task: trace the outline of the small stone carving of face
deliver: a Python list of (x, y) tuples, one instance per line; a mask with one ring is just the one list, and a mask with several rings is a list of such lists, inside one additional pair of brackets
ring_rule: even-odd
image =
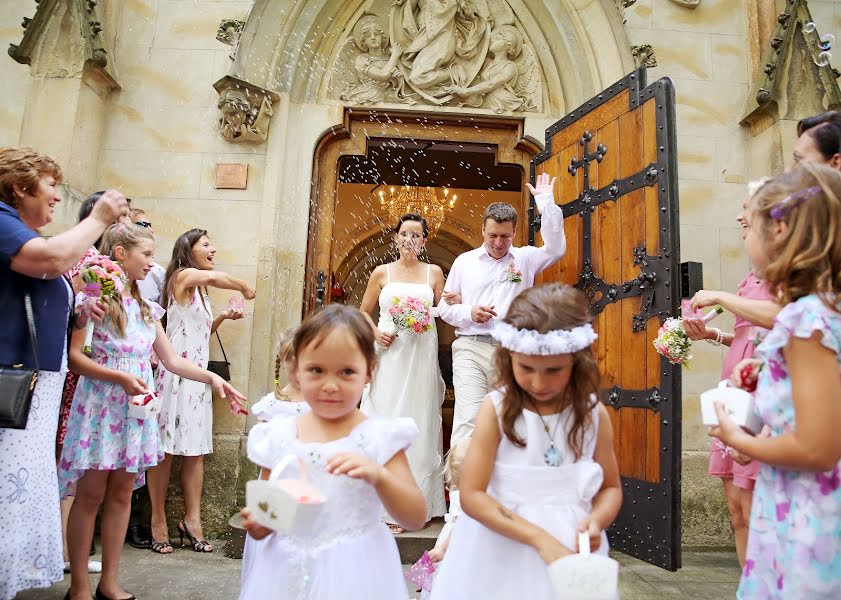
[(376, 17), (368, 15), (361, 19), (354, 27), (353, 35), (356, 45), (364, 52), (379, 53), (384, 49), (388, 41), (386, 34)]
[(241, 127), (246, 121), (250, 107), (247, 101), (240, 94), (233, 90), (228, 90), (219, 102), (219, 108), (226, 121), (231, 127), (236, 128)]
[(509, 46), (508, 41), (503, 33), (496, 31), (492, 33), (489, 44), (489, 51), (495, 55), (495, 56), (502, 52), (507, 53)]
[(503, 25), (493, 31), (490, 38), (489, 45), (489, 52), (496, 56), (503, 55), (510, 59), (514, 59), (520, 54), (522, 47), (522, 36), (514, 27), (507, 25)]
[(382, 49), (385, 44), (385, 33), (377, 24), (373, 23), (364, 29), (364, 41), (370, 52), (371, 51), (376, 51)]

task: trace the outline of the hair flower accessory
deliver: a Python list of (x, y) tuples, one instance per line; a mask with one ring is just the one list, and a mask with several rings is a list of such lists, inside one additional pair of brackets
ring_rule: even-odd
[(771, 218), (777, 221), (781, 220), (787, 216), (791, 211), (801, 205), (804, 201), (817, 195), (823, 189), (819, 186), (813, 186), (793, 193), (787, 196), (777, 204), (771, 208), (770, 214)]
[(516, 265), (513, 259), (511, 259), (506, 269), (504, 276), (504, 281), (512, 283), (519, 283), (523, 281), (523, 275), (521, 271), (517, 269)]
[(518, 329), (503, 321), (496, 324), (491, 334), (501, 345), (508, 350), (525, 354), (545, 356), (574, 353), (590, 346), (598, 337), (593, 328), (589, 323), (567, 330), (555, 330), (543, 333), (530, 329)]

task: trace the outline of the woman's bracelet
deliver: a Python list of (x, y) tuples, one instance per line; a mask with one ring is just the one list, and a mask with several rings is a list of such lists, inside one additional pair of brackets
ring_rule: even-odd
[(715, 331), (716, 335), (715, 339), (707, 339), (706, 341), (712, 344), (717, 346), (722, 344), (723, 338), (723, 331), (719, 328), (711, 328), (711, 331)]

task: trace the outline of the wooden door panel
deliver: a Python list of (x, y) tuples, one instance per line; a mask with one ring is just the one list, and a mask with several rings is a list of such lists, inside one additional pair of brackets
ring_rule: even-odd
[[(532, 162), (532, 176), (545, 172), (557, 177), (556, 202), (563, 208), (568, 245), (567, 254), (555, 267), (544, 272), (538, 281), (563, 281), (581, 288), (590, 298), (594, 326), (599, 336), (594, 348), (602, 376), (604, 398), (614, 431), (614, 442), (623, 481), (624, 504), (616, 522), (609, 532), (612, 546), (673, 571), (680, 565), (679, 473), (680, 463), (680, 371), (656, 354), (652, 344), (663, 318), (676, 312), (679, 299), (679, 241), (677, 233), (677, 180), (674, 135), (674, 96), (671, 84), (666, 78), (646, 87), (646, 70), (641, 67), (554, 124), (546, 133), (546, 149)], [(530, 240), (538, 241), (539, 216), (533, 219)]]

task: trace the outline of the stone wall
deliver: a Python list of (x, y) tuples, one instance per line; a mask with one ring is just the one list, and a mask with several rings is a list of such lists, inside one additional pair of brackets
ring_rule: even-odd
[[(246, 308), (250, 317), (219, 329), (232, 365), (233, 384), (255, 400), (271, 388), (271, 368), (277, 333), (300, 319), (307, 235), (312, 155), (319, 137), (342, 120), (341, 103), (319, 101), (317, 83), (293, 75), (305, 60), (328, 62), (299, 40), (308, 55), (274, 54), (270, 28), (291, 38), (301, 32), (287, 30), (290, 19), (307, 16), (305, 3), (256, 1), (270, 26), (246, 32), (253, 45), (232, 64), (229, 48), (214, 39), (221, 19), (245, 19), (253, 3), (247, 0), (109, 0), (107, 29), (116, 46), (112, 57), (120, 90), (104, 95), (81, 80), (31, 79), (29, 68), (6, 58), (0, 60), (0, 76), (8, 83), (0, 100), (0, 145), (26, 143), (57, 154), (68, 169), (68, 185), (86, 194), (107, 187), (119, 187), (149, 214), (159, 238), (157, 260), (166, 263), (176, 236), (194, 226), (205, 228), (218, 249), (217, 267), (257, 284), (258, 298)], [(793, 140), (792, 123), (783, 123), (754, 139), (739, 125), (750, 84), (746, 3), (758, 0), (703, 0), (693, 11), (666, 0), (639, 0), (625, 10), (624, 31), (612, 0), (511, 0), (542, 18), (529, 33), (564, 32), (564, 43), (539, 49), (546, 64), (558, 64), (556, 79), (563, 88), (549, 104), (559, 111), (572, 109), (630, 69), (630, 45), (652, 45), (658, 64), (649, 72), (649, 81), (667, 75), (676, 83), (682, 259), (703, 262), (705, 287), (734, 291), (748, 268), (735, 218), (745, 194), (745, 182), (784, 164)], [(699, 418), (698, 394), (717, 380), (723, 350), (698, 343), (692, 370), (684, 371), (683, 442), (683, 542), (689, 545), (730, 545), (731, 540), (719, 484), (705, 475), (709, 443)], [(207, 460), (205, 516), (208, 534), (220, 535), (252, 470), (243, 458), (242, 445), (248, 422), (230, 415), (225, 402), (216, 402), (214, 415), (215, 453)], [(257, 145), (229, 143), (218, 134), (215, 81), (230, 72), (279, 86), (280, 100), (275, 103), (268, 141)], [(21, 41), (20, 20), (35, 13), (34, 1), (6, 2), (0, 13), (0, 47)], [(217, 162), (248, 163), (247, 190), (215, 190), (213, 182)], [(820, 31), (835, 33), (841, 22), (841, 2), (813, 1), (809, 4)], [(543, 129), (563, 115), (550, 112), (526, 118), (526, 133), (541, 141)], [(222, 310), (230, 293), (212, 292), (213, 306)], [(72, 222), (74, 210), (63, 210), (55, 230)], [(310, 4), (339, 10), (344, 5), (331, 0), (315, 0)], [(731, 328), (732, 318), (723, 315), (716, 325)], [(221, 357), (214, 342), (212, 358)], [(335, 14), (353, 17), (345, 8)], [(285, 55), (290, 65), (276, 64)]]

